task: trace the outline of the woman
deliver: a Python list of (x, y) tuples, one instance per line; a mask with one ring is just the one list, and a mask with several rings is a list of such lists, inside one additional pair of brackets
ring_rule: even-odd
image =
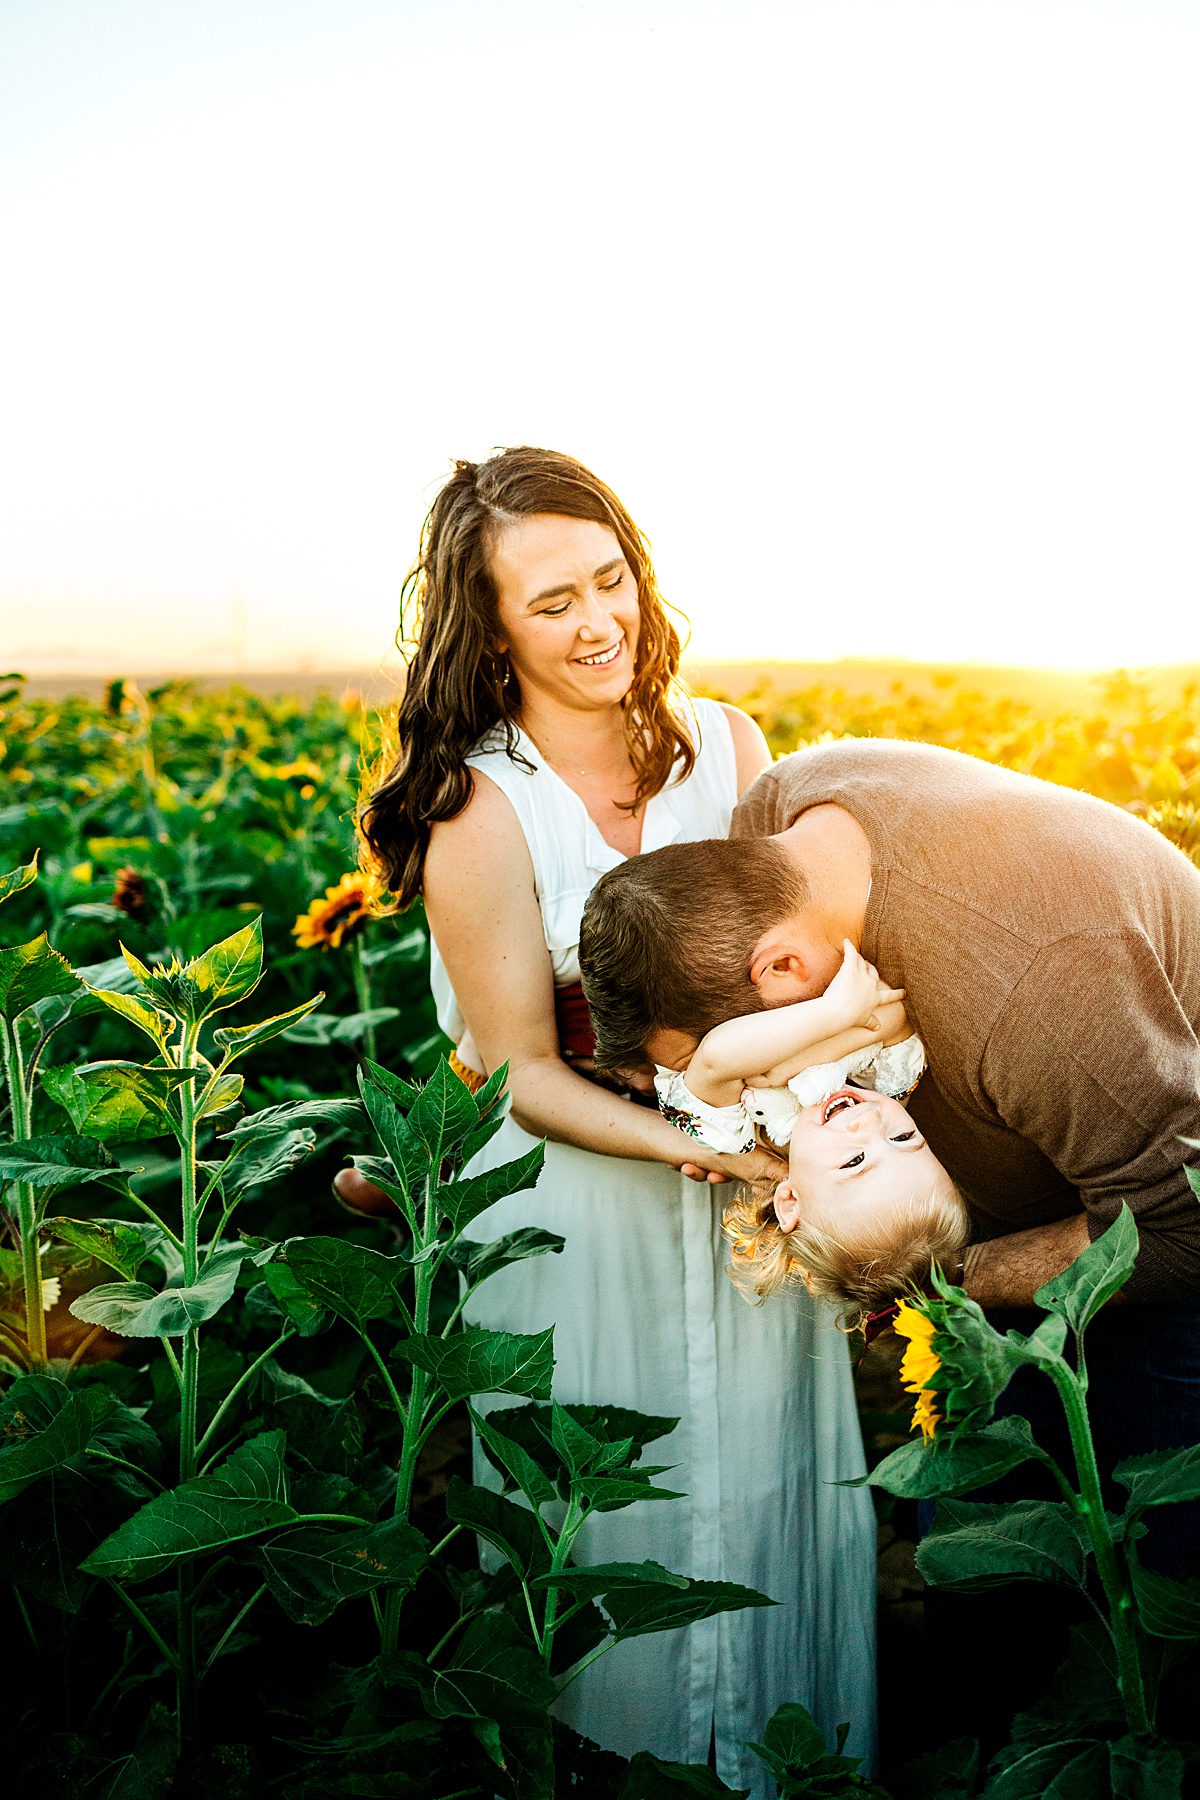
[(803, 1700), (831, 1734), (839, 1719), (853, 1719), (860, 1751), (872, 1749), (874, 1520), (865, 1491), (830, 1485), (863, 1470), (846, 1348), (828, 1311), (809, 1302), (758, 1311), (744, 1304), (724, 1275), (716, 1181), (761, 1173), (759, 1155), (720, 1156), (593, 1077), (577, 959), (579, 921), (590, 886), (620, 860), (669, 842), (727, 835), (733, 804), (771, 760), (760, 730), (737, 708), (686, 698), (676, 684), (679, 641), (663, 610), (645, 542), (618, 499), (581, 464), (556, 453), (522, 447), (477, 465), (461, 461), (433, 504), (407, 594), (420, 608), (399, 725), (400, 756), (365, 808), (363, 831), (401, 905), (423, 893), (435, 945), (434, 980), (441, 1021), (466, 1065), (486, 1073), (508, 1060), (513, 1114), (476, 1166), (505, 1162), (548, 1137), (546, 1168), (535, 1190), (500, 1202), (473, 1225), (482, 1240), (531, 1224), (562, 1234), (566, 1250), (507, 1268), (484, 1287), (469, 1311), (473, 1324), (525, 1333), (555, 1325), (556, 1397), (566, 1402), (609, 1402), (681, 1421), (654, 1451), (686, 1498), (595, 1517), (579, 1543), (586, 1561), (655, 1559), (677, 1572), (750, 1584), (782, 1603), (621, 1645), (590, 1668), (563, 1698), (562, 1715), (585, 1735), (625, 1755), (645, 1747), (670, 1760), (705, 1762), (715, 1735), (718, 1772), (730, 1784), (768, 1789), (743, 1747), (783, 1700)]

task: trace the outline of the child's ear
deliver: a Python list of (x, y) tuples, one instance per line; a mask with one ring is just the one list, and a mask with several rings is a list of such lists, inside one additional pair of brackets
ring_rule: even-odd
[(783, 1180), (776, 1189), (773, 1204), (776, 1217), (781, 1230), (786, 1234), (792, 1232), (800, 1222), (800, 1203), (789, 1182)]

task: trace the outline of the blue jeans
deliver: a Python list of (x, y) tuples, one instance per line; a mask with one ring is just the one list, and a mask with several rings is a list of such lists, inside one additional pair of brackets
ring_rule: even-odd
[[(1200, 1443), (1200, 1295), (1165, 1306), (1109, 1306), (1087, 1329), (1088, 1406), (1107, 1506), (1122, 1511), (1127, 1491), (1111, 1479), (1112, 1468), (1126, 1457)], [(1056, 1589), (1015, 1584), (974, 1596), (926, 1591), (927, 1667), (961, 1670), (957, 1694), (947, 1697), (947, 1715), (962, 1719), (955, 1729), (982, 1736), (985, 1746), (1003, 1741), (1012, 1713), (1032, 1703), (1066, 1653), (1069, 1627), (1087, 1614), (1086, 1603)], [(997, 1405), (997, 1415), (1021, 1414), (1030, 1421), (1035, 1436), (1074, 1483), (1074, 1465), (1062, 1407), (1052, 1383), (1035, 1368), (1021, 1368)], [(1154, 1508), (1144, 1516), (1150, 1533), (1138, 1545), (1142, 1562), (1176, 1578), (1200, 1573), (1200, 1502)], [(1036, 1464), (1027, 1464), (964, 1500), (995, 1502), (1062, 1498), (1050, 1475)], [(996, 1309), (987, 1315), (997, 1330), (1030, 1333), (1044, 1315), (1035, 1309)], [(923, 1536), (933, 1522), (934, 1502), (922, 1502), (918, 1525)]]

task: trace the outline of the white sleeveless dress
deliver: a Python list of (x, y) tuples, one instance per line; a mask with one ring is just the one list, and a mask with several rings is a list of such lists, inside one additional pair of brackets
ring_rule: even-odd
[[(470, 1233), (482, 1241), (530, 1225), (563, 1235), (565, 1251), (512, 1266), (489, 1280), (467, 1312), (472, 1324), (527, 1334), (555, 1325), (555, 1397), (564, 1402), (617, 1404), (681, 1421), (644, 1459), (674, 1465), (662, 1483), (687, 1495), (592, 1518), (575, 1552), (581, 1562), (654, 1559), (680, 1574), (748, 1584), (780, 1603), (619, 1644), (566, 1691), (560, 1715), (583, 1735), (627, 1756), (642, 1748), (673, 1761), (703, 1763), (715, 1731), (718, 1774), (731, 1786), (773, 1796), (763, 1764), (744, 1748), (783, 1701), (804, 1703), (832, 1739), (838, 1722), (851, 1720), (850, 1753), (874, 1756), (875, 1522), (868, 1490), (830, 1485), (865, 1471), (847, 1348), (830, 1308), (799, 1293), (752, 1307), (728, 1280), (721, 1228), (722, 1189), (692, 1182), (660, 1164), (612, 1158), (552, 1142), (538, 1187), (502, 1201), (475, 1220)], [(578, 928), (587, 896), (598, 877), (624, 859), (603, 840), (579, 798), (522, 735), (527, 771), (499, 749), (481, 748), (467, 759), (510, 799), (527, 839), (556, 985), (578, 981)], [(727, 718), (716, 702), (697, 699), (699, 753), (692, 774), (648, 801), (641, 848), (726, 835), (737, 796), (735, 757)], [(510, 1119), (472, 1167), (476, 1171), (522, 1155), (535, 1142)], [(442, 1028), (457, 1041), (463, 1021), (435, 946), (433, 980)], [(495, 1472), (477, 1452), (476, 1479), (496, 1485)]]

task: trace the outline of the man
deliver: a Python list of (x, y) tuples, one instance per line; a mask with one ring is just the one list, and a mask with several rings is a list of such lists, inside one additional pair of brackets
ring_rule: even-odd
[(675, 1060), (721, 1019), (818, 995), (840, 966), (842, 939), (849, 937), (889, 984), (906, 989), (908, 1014), (927, 1047), (930, 1064), (910, 1110), (971, 1207), (976, 1229), (965, 1263), (966, 1290), (984, 1306), (1030, 1306), (1036, 1288), (1067, 1266), (1129, 1203), (1142, 1236), (1137, 1268), (1123, 1294), (1127, 1302), (1178, 1302), (1200, 1294), (1200, 1208), (1186, 1177), (1187, 1137), (1200, 1138), (1200, 872), (1151, 828), (1109, 804), (930, 745), (847, 739), (798, 752), (763, 775), (735, 810), (731, 841), (675, 845), (620, 865), (597, 884), (584, 917), (580, 959), (602, 1067)]
[[(970, 1206), (975, 1230), (961, 1279), (998, 1328), (1034, 1329), (1033, 1293), (1070, 1263), (1129, 1203), (1141, 1234), (1137, 1266), (1123, 1293), (1094, 1320), (1088, 1332), (1089, 1406), (1103, 1475), (1127, 1456), (1200, 1442), (1200, 1208), (1185, 1171), (1200, 1135), (1200, 872), (1148, 826), (1109, 804), (936, 747), (848, 739), (797, 752), (763, 775), (734, 812), (731, 841), (679, 844), (627, 861), (601, 878), (585, 911), (579, 952), (601, 1067), (632, 1069), (649, 1061), (677, 1064), (723, 1019), (823, 993), (850, 938), (890, 985), (901, 987), (930, 1062), (909, 1109)], [(1037, 1697), (1067, 1648), (1067, 1626), (1083, 1615), (1084, 1602), (1041, 1588), (1034, 1634), (1027, 1587), (968, 1597), (930, 1592), (925, 1615), (942, 1716), (994, 1748), (1006, 1739), (1013, 1713)], [(1155, 1508), (1141, 1559), (1176, 1577), (1199, 1572), (1200, 1504)], [(1036, 1370), (1021, 1370), (997, 1409), (1028, 1416), (1041, 1443), (1069, 1470), (1072, 1455), (1053, 1388)], [(971, 1499), (1060, 1498), (1047, 1472), (1030, 1464)], [(1120, 1508), (1126, 1495), (1106, 1480), (1109, 1503)]]

